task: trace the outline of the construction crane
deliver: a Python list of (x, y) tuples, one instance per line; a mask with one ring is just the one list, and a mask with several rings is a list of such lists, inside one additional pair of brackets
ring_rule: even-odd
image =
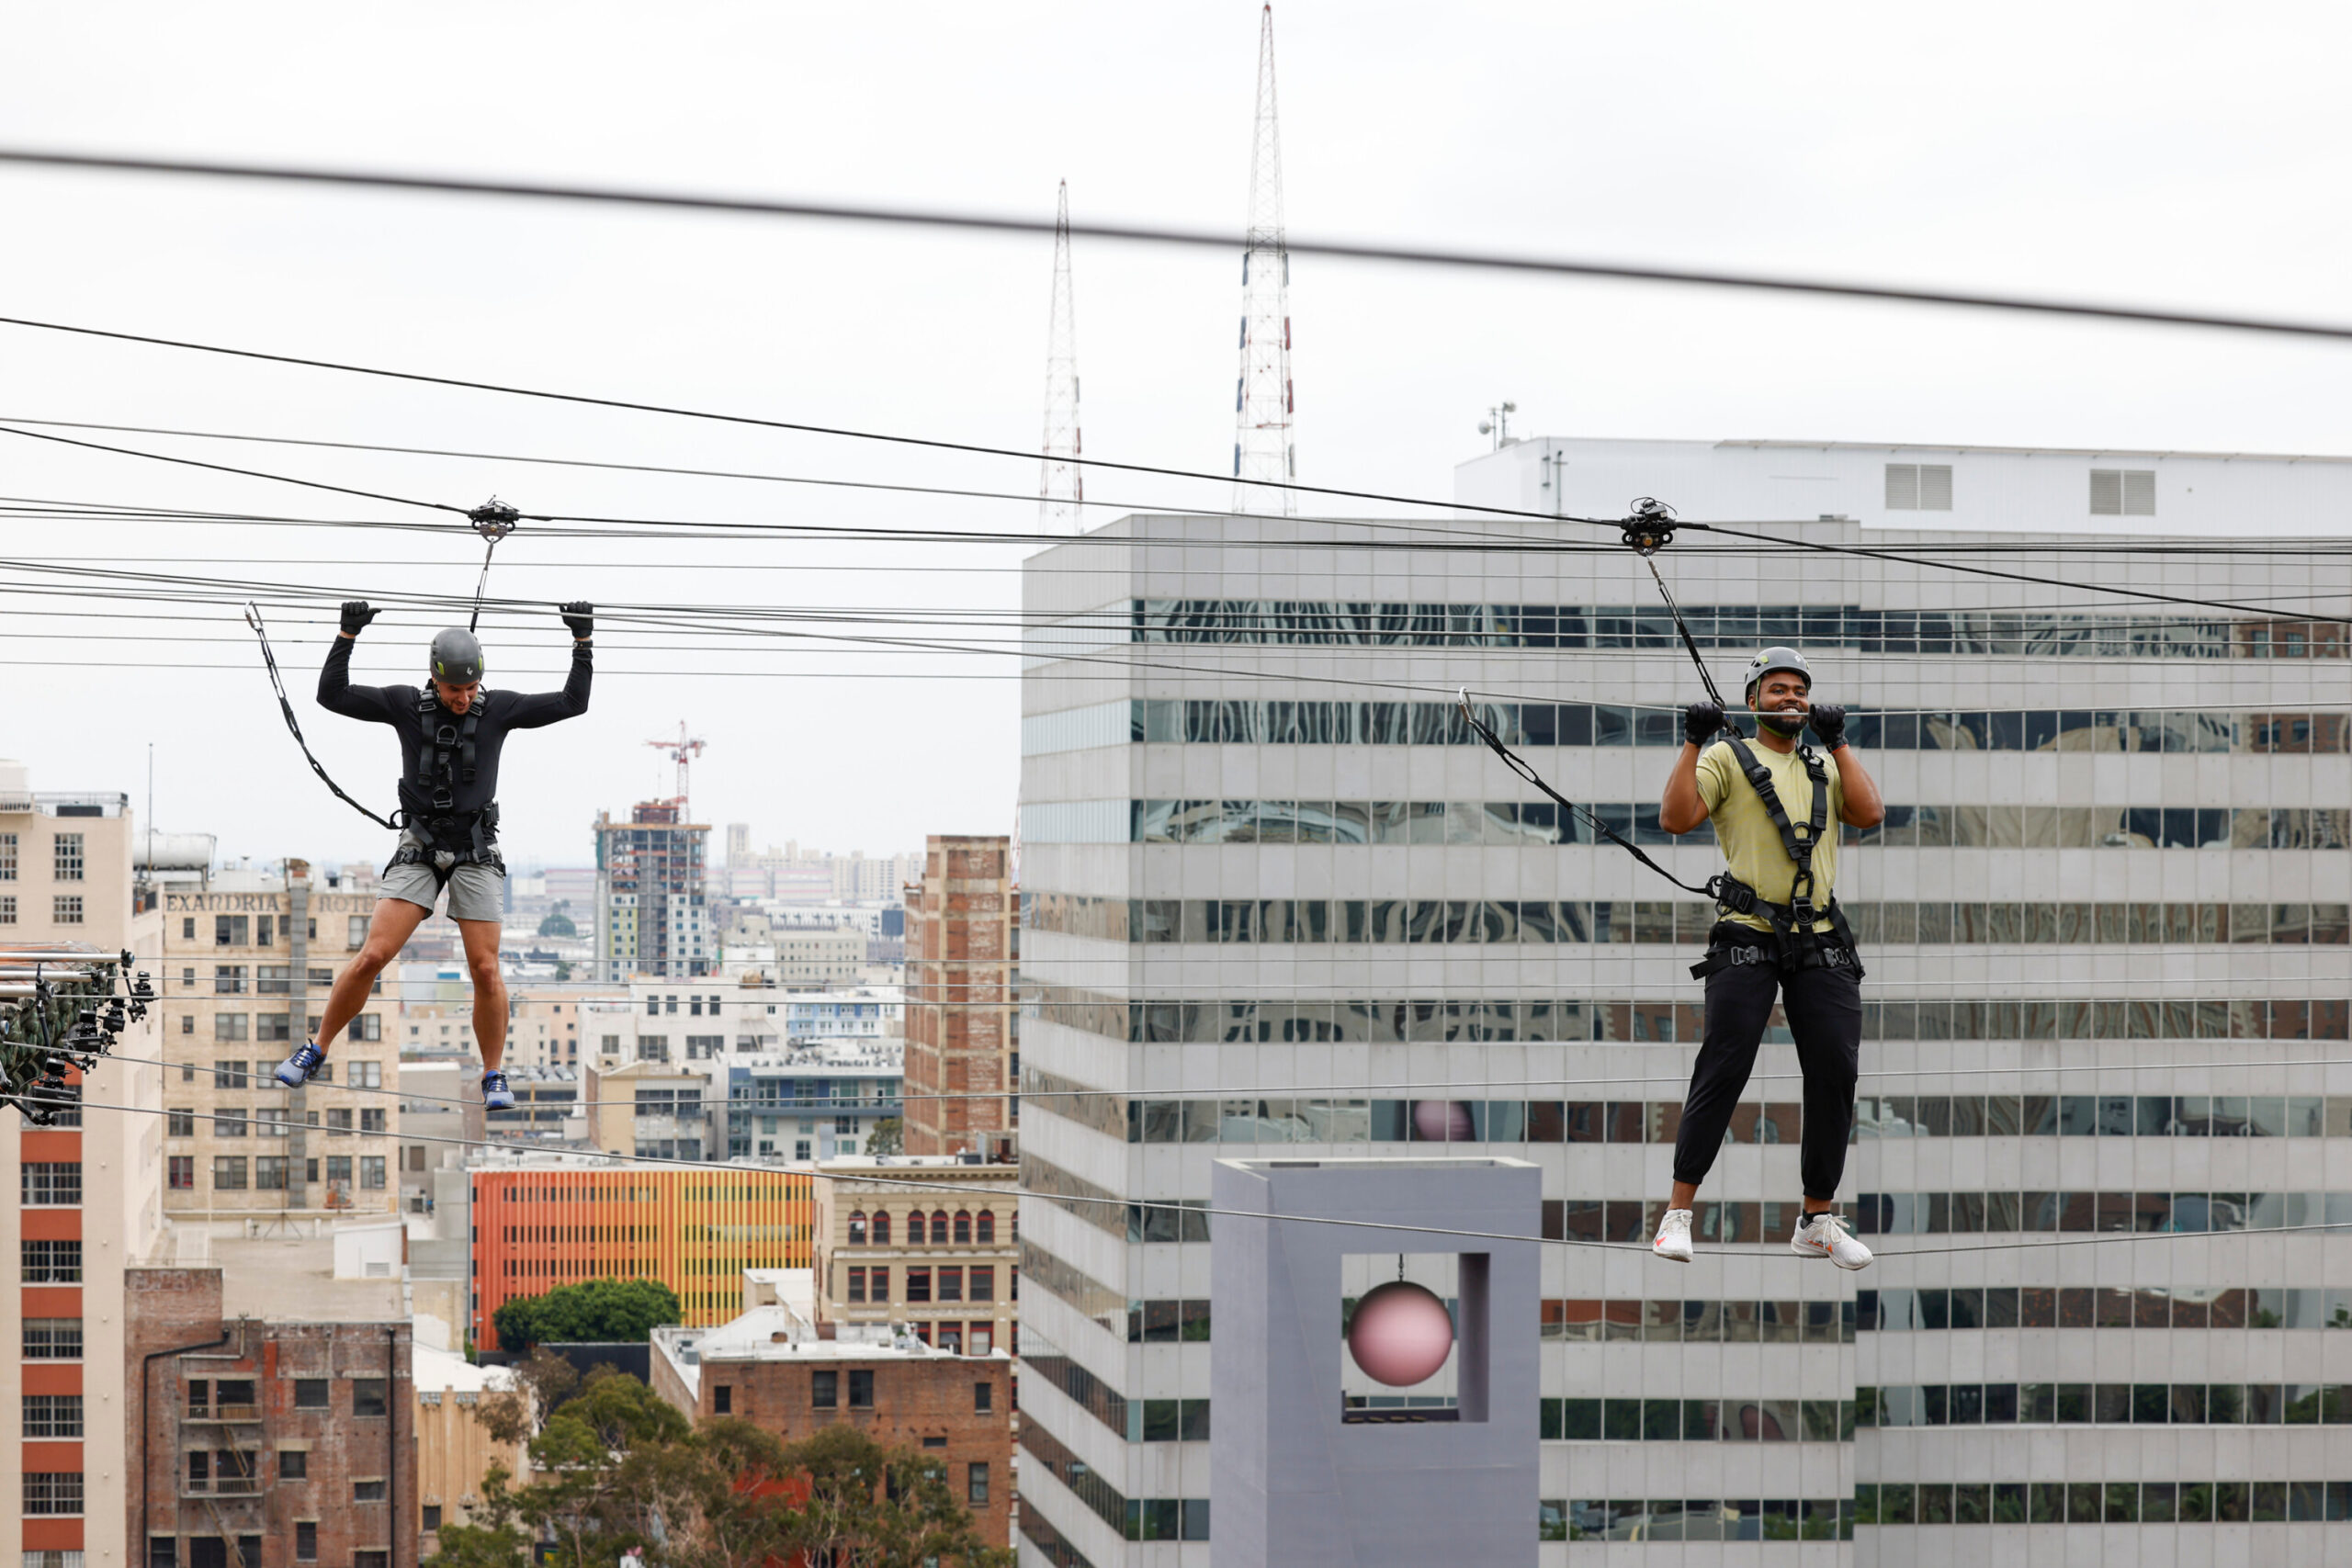
[(664, 750), (672, 755), (676, 767), (676, 786), (675, 802), (681, 820), (684, 819), (688, 790), (690, 759), (705, 750), (706, 742), (698, 738), (688, 738), (686, 722), (681, 720), (677, 739), (658, 739), (647, 741), (648, 745)]

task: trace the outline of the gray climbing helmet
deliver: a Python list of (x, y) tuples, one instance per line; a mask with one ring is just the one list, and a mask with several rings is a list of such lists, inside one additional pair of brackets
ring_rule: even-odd
[(1796, 649), (1783, 646), (1763, 648), (1747, 664), (1744, 678), (1744, 688), (1747, 700), (1753, 702), (1758, 682), (1768, 674), (1782, 671), (1793, 671), (1804, 677), (1809, 688), (1812, 679), (1809, 668), (1803, 655)]
[(473, 634), (462, 628), (450, 627), (438, 632), (431, 643), (428, 667), (434, 681), (461, 686), (480, 682), (483, 671), (483, 656), (481, 645)]

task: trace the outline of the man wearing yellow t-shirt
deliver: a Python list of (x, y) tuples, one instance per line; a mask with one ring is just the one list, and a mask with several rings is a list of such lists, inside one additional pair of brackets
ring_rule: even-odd
[[(1664, 790), (1659, 825), (1677, 835), (1711, 821), (1731, 873), (1705, 960), (1692, 972), (1707, 980), (1705, 1033), (1681, 1118), (1675, 1153), (1672, 1195), (1653, 1249), (1672, 1261), (1690, 1260), (1692, 1206), (1750, 1075), (1775, 997), (1781, 1002), (1804, 1072), (1803, 1214), (1791, 1246), (1801, 1256), (1827, 1258), (1849, 1270), (1866, 1268), (1872, 1257), (1831, 1212), (1851, 1125), (1861, 1020), (1859, 957), (1834, 897), (1838, 834), (1831, 820), (1868, 829), (1884, 818), (1881, 792), (1844, 739), (1845, 708), (1810, 703), (1810, 673), (1800, 652), (1778, 646), (1762, 650), (1748, 665), (1746, 697), (1758, 725), (1753, 744), (1726, 728), (1724, 710), (1712, 701), (1694, 704), (1686, 711), (1686, 741)], [(1802, 743), (1809, 725), (1820, 750)]]

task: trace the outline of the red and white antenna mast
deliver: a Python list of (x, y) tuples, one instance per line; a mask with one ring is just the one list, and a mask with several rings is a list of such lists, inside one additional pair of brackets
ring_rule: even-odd
[(1250, 217), (1245, 244), (1235, 469), (1236, 481), (1272, 481), (1285, 486), (1236, 482), (1235, 511), (1290, 514), (1295, 511), (1295, 498), (1285, 483), (1296, 477), (1292, 425), (1295, 402), (1290, 364), (1291, 329), (1287, 308), (1287, 258), (1283, 205), (1272, 6), (1263, 6), (1252, 156)]
[(676, 740), (662, 739), (648, 740), (646, 744), (671, 753), (675, 762), (676, 775), (676, 790), (675, 802), (682, 820), (684, 817), (688, 794), (689, 766), (690, 759), (706, 749), (706, 742), (700, 739), (688, 739), (686, 723), (681, 720)]
[(1080, 503), (1083, 498), (1082, 470), (1075, 460), (1083, 452), (1080, 416), (1080, 382), (1076, 364), (1067, 184), (1063, 180), (1058, 194), (1046, 376), (1040, 516), (1041, 531), (1048, 533), (1080, 532)]

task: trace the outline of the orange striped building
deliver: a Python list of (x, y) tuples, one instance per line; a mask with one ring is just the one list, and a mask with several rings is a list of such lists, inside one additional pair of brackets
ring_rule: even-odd
[(743, 1269), (810, 1267), (814, 1222), (811, 1179), (807, 1171), (744, 1168), (635, 1168), (554, 1156), (510, 1166), (490, 1165), (471, 1172), (472, 1240), (471, 1336), (480, 1349), (497, 1348), (492, 1315), (506, 1301), (597, 1278), (650, 1279), (666, 1285), (681, 1298), (687, 1326), (705, 1326), (729, 1321), (741, 1313)]

